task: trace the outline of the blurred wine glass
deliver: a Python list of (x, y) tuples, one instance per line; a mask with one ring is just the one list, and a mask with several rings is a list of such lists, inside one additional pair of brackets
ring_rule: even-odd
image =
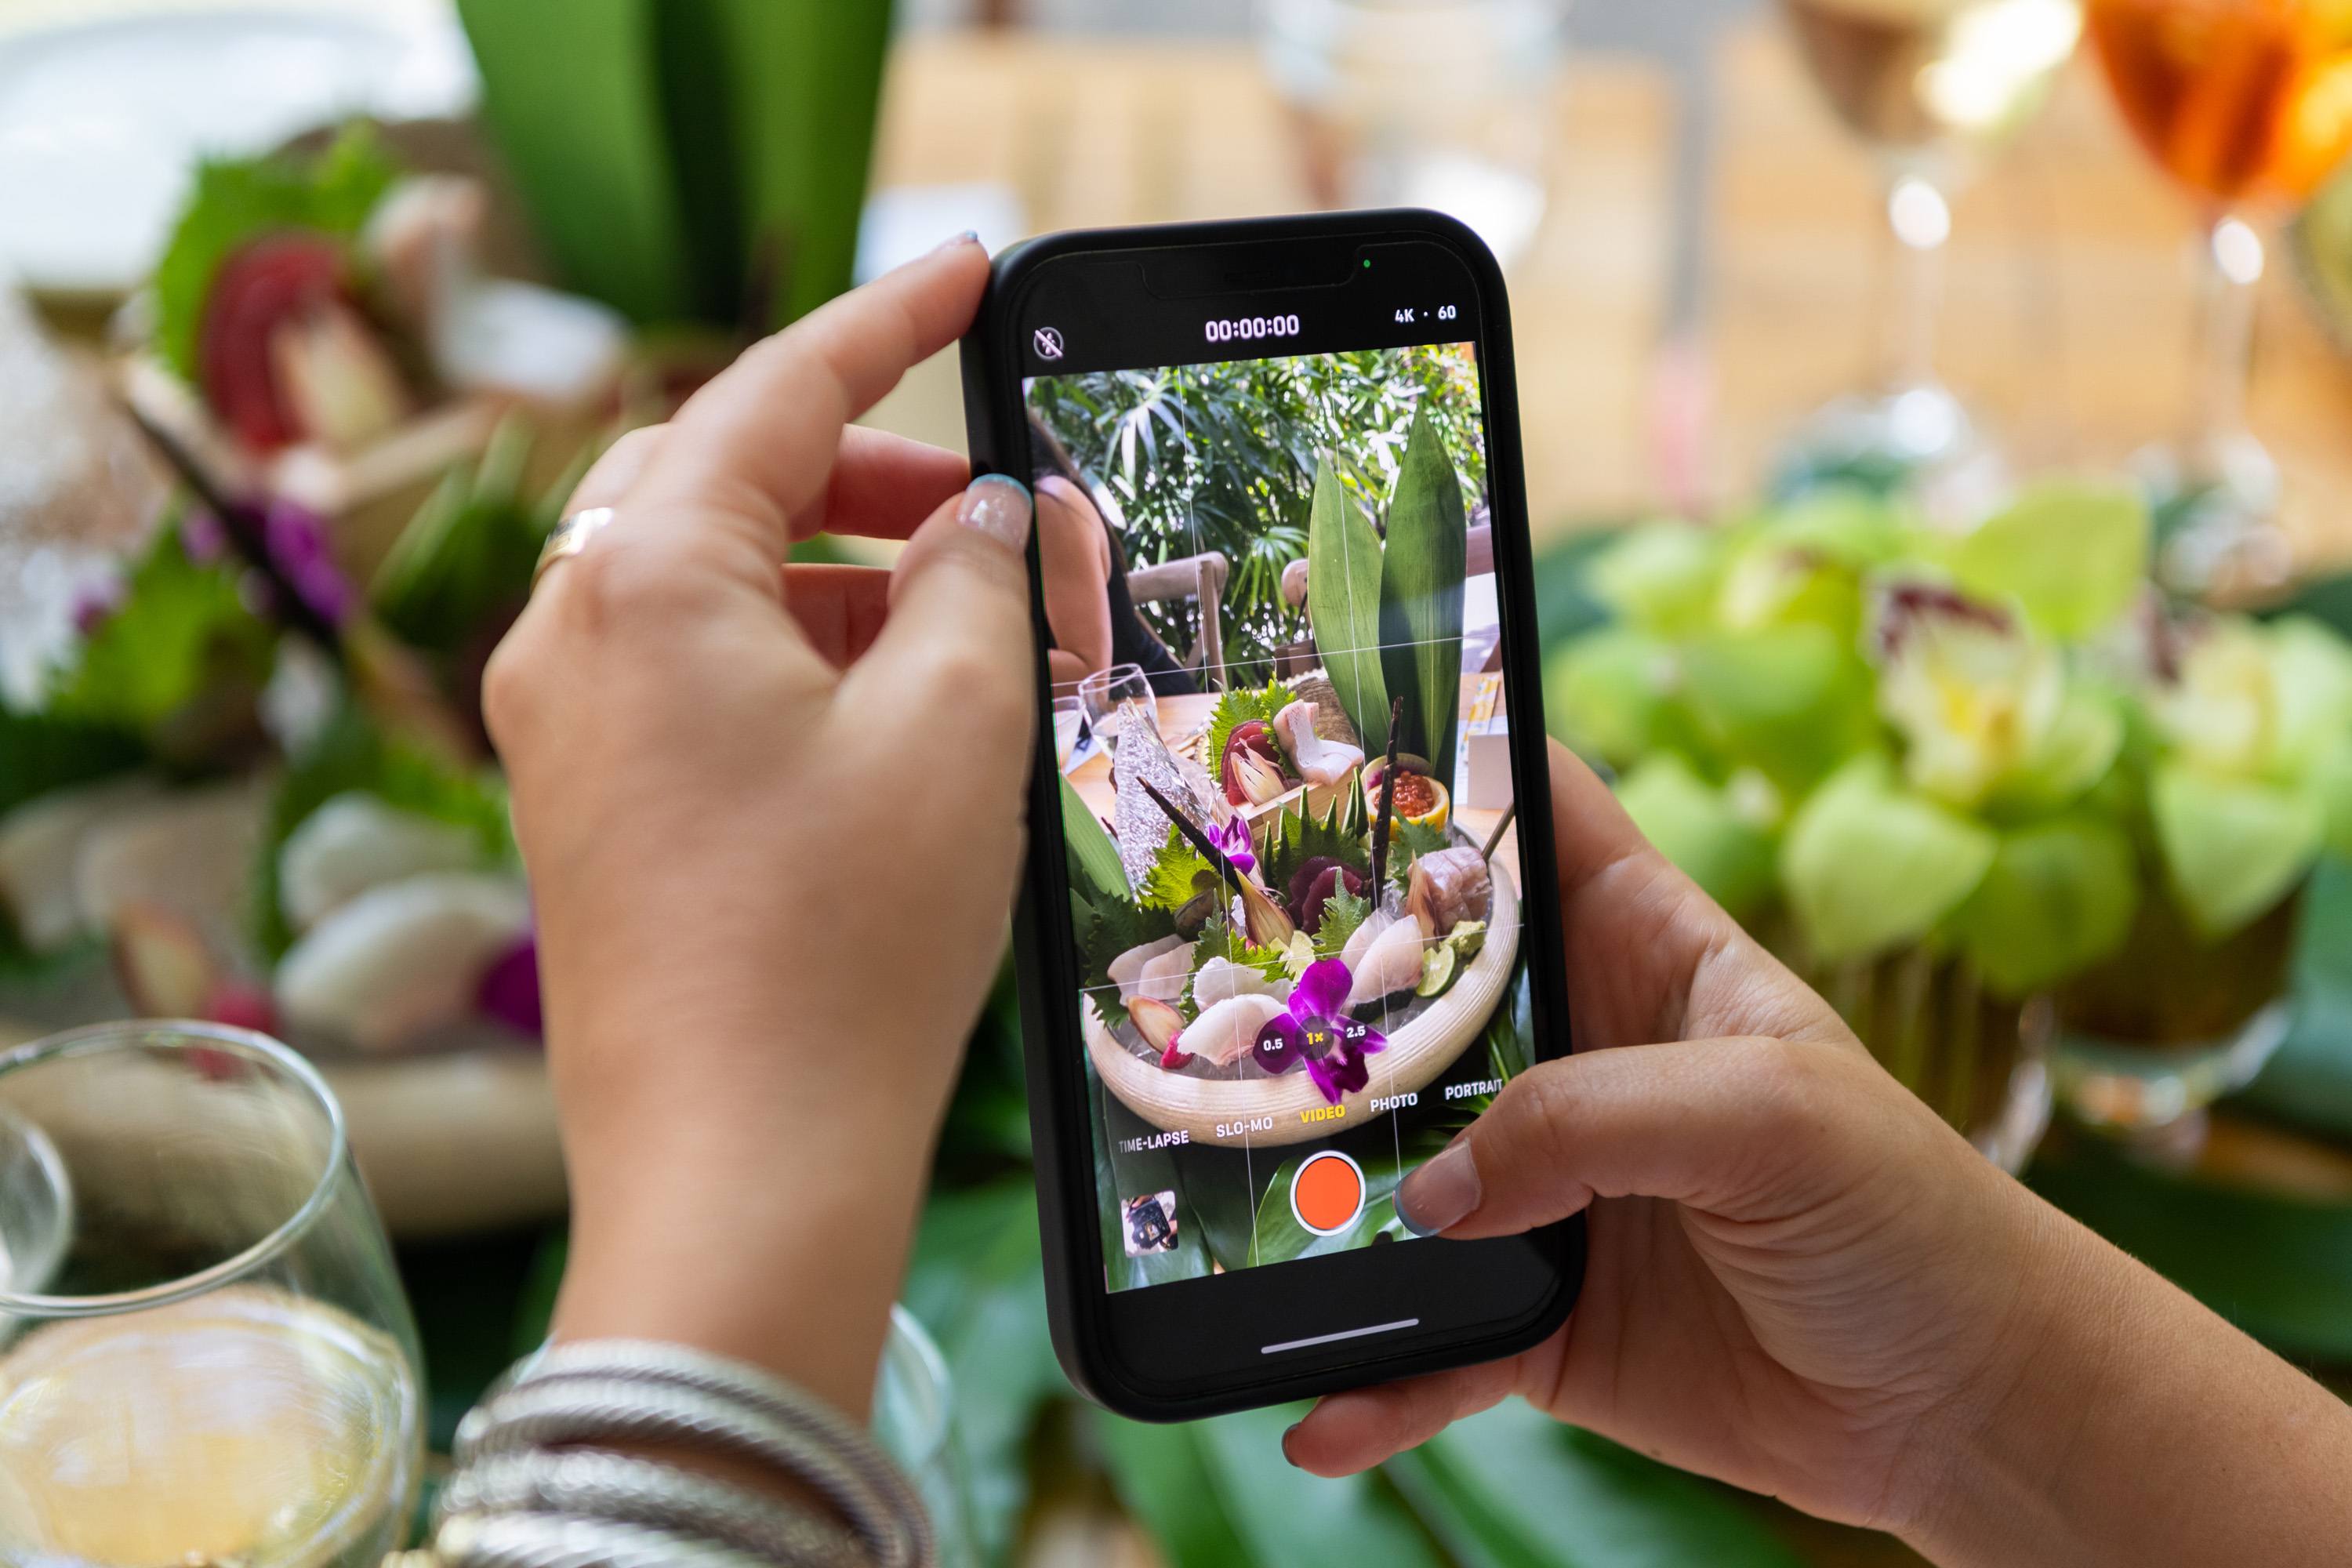
[(1093, 734), (1115, 752), (1121, 732), (1129, 722), (1140, 722), (1156, 731), (1158, 724), (1157, 697), (1143, 669), (1135, 663), (1121, 663), (1087, 676), (1079, 684), (1078, 692), (1082, 711)]
[(2039, 111), (2082, 33), (2081, 0), (1781, 0), (1790, 31), (1815, 85), (1842, 122), (1873, 152), (1884, 174), (1889, 257), (1883, 293), (1876, 385), (1833, 401), (1800, 428), (1787, 461), (1800, 474), (1835, 473), (1877, 484), (1913, 483), (1958, 511), (1980, 504), (2003, 483), (2004, 468), (1995, 447), (1937, 371), (1935, 327), (1952, 195), (1983, 162)]
[(414, 1505), (422, 1458), (416, 1338), (383, 1235), (351, 1161), (340, 1110), (313, 1068), (288, 1048), (256, 1034), (200, 1023), (97, 1025), (0, 1055), (0, 1232), (8, 1254), (0, 1286), (0, 1561), (100, 1568), (208, 1563), (250, 1568), (360, 1568), (400, 1544)]
[(1310, 192), (1325, 206), (1423, 206), (1445, 212), (1472, 227), (1507, 265), (1527, 247), (1546, 207), (1549, 147), (1555, 132), (1553, 91), (1562, 52), (1566, 0), (1265, 0), (1265, 38), (1267, 67), (1301, 133)]
[(2151, 157), (2198, 205), (2201, 219), (2198, 349), (2188, 430), (2176, 445), (2143, 457), (2167, 530), (2161, 569), (2173, 586), (2190, 592), (2271, 588), (2284, 581), (2293, 564), (2286, 539), (2278, 526), (2279, 479), (2275, 462), (2242, 422), (2256, 289), (2265, 267), (2265, 245), (2255, 225), (2263, 214), (2309, 195), (2352, 149), (2352, 6), (2342, 0), (2091, 0), (2087, 25), (2122, 117)]

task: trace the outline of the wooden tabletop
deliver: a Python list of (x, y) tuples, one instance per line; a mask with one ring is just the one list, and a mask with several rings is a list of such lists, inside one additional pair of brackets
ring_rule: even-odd
[[(2094, 69), (2081, 61), (2042, 118), (1957, 202), (1942, 328), (1946, 374), (1995, 425), (2024, 469), (2108, 467), (2182, 423), (2189, 366), (2189, 211), (2120, 131)], [(893, 57), (875, 174), (881, 186), (990, 181), (1016, 194), (1031, 228), (1272, 213), (1310, 206), (1296, 136), (1250, 46), (935, 34), (909, 37)], [(1661, 69), (1623, 57), (1574, 54), (1560, 86), (1550, 208), (1536, 241), (1509, 268), (1532, 513), (1538, 534), (1659, 506), (1670, 493), (1654, 436), (1664, 286), (1675, 233), (1670, 184), (1676, 100)], [(1864, 377), (1882, 223), (1873, 163), (1829, 119), (1777, 30), (1738, 32), (1717, 61), (1703, 340), (1713, 390), (1697, 465), (1718, 506), (1751, 492), (1786, 434), (1810, 409)], [(2352, 365), (2330, 348), (2291, 284), (2284, 247), (2273, 247), (2250, 417), (2286, 468), (2288, 521), (2313, 561), (2352, 560)], [(961, 401), (950, 362), (924, 365), (877, 414), (873, 422), (950, 446), (961, 445)]]
[[(1031, 229), (1263, 215), (1311, 207), (1297, 139), (1253, 49), (1245, 45), (945, 35), (913, 35), (896, 48), (886, 88), (875, 174), (877, 186), (992, 182), (1017, 195)], [(1509, 270), (1532, 515), (1539, 531), (1597, 514), (1624, 514), (1654, 493), (1643, 430), (1645, 383), (1666, 271), (1671, 94), (1664, 74), (1642, 63), (1595, 56), (1573, 61), (1559, 91), (1550, 214), (1536, 239)], [(919, 368), (868, 422), (961, 449), (961, 401), (950, 353)]]

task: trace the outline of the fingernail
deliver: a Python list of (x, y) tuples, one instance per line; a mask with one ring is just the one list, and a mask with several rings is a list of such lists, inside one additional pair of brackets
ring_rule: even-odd
[(934, 247), (934, 251), (943, 251), (960, 246), (977, 243), (979, 237), (974, 229), (966, 229), (950, 237)]
[(1459, 1137), (1404, 1180), (1396, 1192), (1396, 1210), (1402, 1223), (1415, 1237), (1433, 1237), (1463, 1219), (1478, 1206), (1483, 1190), (1466, 1137)]
[(1298, 1432), (1303, 1423), (1297, 1423), (1286, 1429), (1280, 1441), (1280, 1447), (1286, 1461), (1297, 1468), (1299, 1464), (1291, 1452), (1292, 1440)]
[(967, 488), (958, 516), (959, 521), (1016, 552), (1024, 550), (1031, 524), (1032, 500), (1027, 486), (1008, 475), (985, 475), (972, 481)]

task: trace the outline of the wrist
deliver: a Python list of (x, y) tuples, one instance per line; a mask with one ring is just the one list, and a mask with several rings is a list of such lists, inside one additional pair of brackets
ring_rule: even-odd
[(572, 1250), (556, 1322), (557, 1337), (647, 1338), (677, 1342), (769, 1367), (856, 1414), (863, 1412), (927, 1185), (938, 1108), (837, 1092), (830, 1082), (798, 1085), (766, 1073), (729, 1098), (667, 1079), (641, 1080), (628, 1098), (600, 1097), (593, 1115), (566, 1107), (565, 1137), (572, 1186)]
[(1985, 1363), (1950, 1401), (1937, 1450), (1941, 1461), (1912, 1526), (1899, 1531), (1909, 1543), (1937, 1563), (1958, 1564), (2074, 1561), (2079, 1543), (2063, 1502), (2073, 1468), (2099, 1462), (2083, 1453), (2106, 1407), (2112, 1360), (2127, 1338), (2103, 1245), (2078, 1226), (2019, 1190), (2021, 1243), (2003, 1260), (2019, 1285)]
[(2315, 1561), (2314, 1542), (2338, 1541), (2352, 1525), (2352, 1409), (2167, 1281), (2058, 1212), (2031, 1199), (2038, 1236), (2019, 1263), (2019, 1310), (1966, 1421), (1958, 1426), (1942, 1484), (1905, 1539), (1941, 1565)]
[(854, 1416), (864, 1415), (929, 1175), (918, 1151), (910, 1169), (842, 1164), (816, 1140), (751, 1169), (709, 1163), (622, 1188), (590, 1188), (574, 1205), (570, 1256), (552, 1333), (557, 1339), (636, 1338), (681, 1343), (765, 1367), (825, 1397)]

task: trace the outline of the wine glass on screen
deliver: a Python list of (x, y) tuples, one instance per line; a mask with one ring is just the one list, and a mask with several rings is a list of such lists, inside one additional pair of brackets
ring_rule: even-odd
[(340, 1110), (314, 1069), (282, 1045), (246, 1031), (197, 1023), (135, 1022), (75, 1030), (0, 1055), (0, 1562), (142, 1568), (166, 1563), (236, 1563), (241, 1568), (371, 1568), (404, 1540), (422, 1468), (416, 1337), (383, 1235), (351, 1161)]
[(2260, 590), (2283, 584), (2293, 564), (2286, 537), (2278, 526), (2279, 473), (2273, 458), (2242, 422), (2256, 290), (2266, 263), (2260, 218), (2310, 194), (2352, 150), (2352, 7), (2339, 0), (2089, 0), (2089, 34), (2124, 120), (2153, 160), (2197, 203), (2200, 219), (2198, 347), (2188, 428), (2177, 444), (2143, 454), (2165, 539), (2159, 567), (2170, 584), (2184, 591)]
[(1066, 771), (1087, 723), (1087, 716), (1080, 699), (1075, 696), (1055, 697), (1052, 701), (1051, 719), (1057, 766)]
[(1785, 462), (1794, 476), (1836, 475), (1874, 485), (1916, 485), (1937, 510), (1965, 511), (1984, 502), (2003, 483), (2004, 467), (1993, 443), (1937, 372), (1935, 330), (1953, 193), (2042, 108), (2082, 32), (2080, 0), (1781, 0), (1790, 33), (1815, 84), (1839, 120), (1874, 153), (1882, 172), (1889, 258), (1882, 286), (1874, 384), (1831, 402), (1800, 427)]
[(1115, 751), (1125, 726), (1135, 721), (1156, 730), (1158, 722), (1157, 696), (1140, 665), (1121, 662), (1085, 677), (1079, 684), (1078, 692), (1082, 710), (1093, 734)]

